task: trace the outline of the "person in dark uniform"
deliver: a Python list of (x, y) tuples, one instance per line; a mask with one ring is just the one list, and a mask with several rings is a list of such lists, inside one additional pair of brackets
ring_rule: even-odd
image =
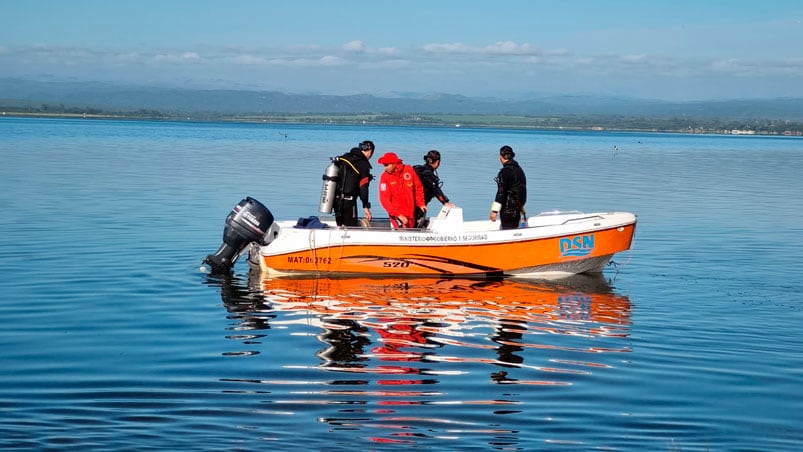
[(338, 226), (357, 226), (358, 222), (357, 215), (357, 197), (361, 201), (365, 218), (369, 222), (372, 217), (369, 199), (369, 184), (373, 177), (370, 172), (372, 167), (369, 161), (374, 152), (375, 147), (373, 142), (367, 140), (360, 143), (358, 147), (352, 148), (349, 152), (338, 157), (339, 173), (334, 205), (335, 219)]
[(437, 173), (441, 160), (441, 156), (438, 150), (430, 150), (424, 157), (425, 164), (413, 166), (422, 183), (424, 191), (424, 202), (426, 206), (434, 198), (443, 204), (449, 207), (455, 207), (441, 189), (442, 184)]
[(515, 154), (510, 146), (505, 145), (500, 148), (499, 159), (503, 166), (495, 179), (497, 183), (497, 192), (491, 208), (490, 221), (496, 221), (498, 215), (501, 221), (501, 229), (514, 229), (519, 227), (524, 206), (527, 200), (526, 177), (518, 162), (514, 160)]

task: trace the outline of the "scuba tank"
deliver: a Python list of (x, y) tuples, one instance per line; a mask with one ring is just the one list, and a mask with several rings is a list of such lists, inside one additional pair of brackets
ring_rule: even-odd
[(322, 177), (323, 181), (319, 210), (320, 213), (328, 214), (332, 212), (334, 202), (336, 193), (336, 189), (338, 181), (339, 169), (336, 158), (332, 158), (330, 163), (326, 168)]

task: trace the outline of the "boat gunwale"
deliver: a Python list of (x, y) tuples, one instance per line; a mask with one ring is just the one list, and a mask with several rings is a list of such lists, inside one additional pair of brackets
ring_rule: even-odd
[[(401, 234), (424, 235), (439, 237), (450, 236), (456, 234), (491, 234), (502, 237), (489, 238), (481, 242), (465, 241), (453, 241), (432, 243), (420, 242), (411, 243), (401, 242), (386, 242), (359, 240), (331, 240), (314, 248), (319, 250), (323, 249), (359, 246), (377, 246), (400, 247), (423, 248), (496, 246), (501, 244), (516, 243), (526, 244), (534, 241), (546, 240), (583, 233), (596, 233), (624, 227), (635, 226), (638, 221), (635, 214), (627, 213), (633, 216), (631, 220), (591, 227), (579, 228), (573, 231), (565, 231), (539, 235), (522, 236), (522, 231), (535, 230), (565, 226), (567, 222), (556, 224), (530, 226), (526, 228), (504, 230), (500, 229), (486, 230), (438, 231), (423, 229), (388, 229), (349, 227), (311, 229), (295, 228), (291, 221), (281, 221), (276, 223), (283, 229), (286, 225), (291, 230), (291, 234), (301, 235), (305, 233), (319, 234), (323, 232), (330, 234), (340, 232), (358, 232), (362, 234)], [(270, 252), (272, 242), (267, 245), (260, 246), (260, 255), (279, 256), (312, 249), (309, 245), (290, 248), (289, 246), (279, 252)], [(599, 214), (590, 214), (582, 218), (587, 220)], [(290, 240), (283, 240), (284, 244), (289, 244)], [(485, 220), (473, 220), (478, 223)], [(352, 236), (342, 237), (352, 239)]]

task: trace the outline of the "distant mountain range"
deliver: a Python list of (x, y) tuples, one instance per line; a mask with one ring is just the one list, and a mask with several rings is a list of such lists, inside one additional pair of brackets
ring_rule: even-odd
[(51, 82), (0, 77), (0, 108), (38, 106), (44, 104), (92, 108), (116, 111), (156, 110), (168, 113), (211, 113), (224, 115), (247, 114), (354, 114), (362, 113), (380, 114), (458, 114), (545, 116), (589, 115), (658, 118), (688, 118), (730, 120), (770, 119), (774, 120), (803, 121), (803, 99), (795, 98), (765, 99), (743, 99), (679, 102), (583, 95), (539, 96), (517, 99), (475, 98), (451, 94), (416, 95), (410, 94), (393, 97), (380, 97), (366, 94), (352, 95), (293, 94), (267, 91), (185, 89), (111, 84), (98, 82)]

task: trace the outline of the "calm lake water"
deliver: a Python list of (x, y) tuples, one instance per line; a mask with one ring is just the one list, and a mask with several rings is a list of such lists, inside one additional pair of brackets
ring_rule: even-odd
[[(0, 123), (0, 323), (0, 447), (4, 449), (169, 450), (387, 450), (409, 448), (456, 450), (798, 450), (803, 440), (803, 142), (800, 138), (405, 128), (263, 125), (1, 118)], [(231, 279), (212, 278), (198, 270), (202, 258), (219, 247), (225, 216), (246, 195), (261, 200), (281, 219), (315, 215), (323, 170), (329, 159), (367, 138), (377, 142), (377, 155), (394, 150), (408, 163), (419, 163), (429, 148), (442, 151), (444, 190), (469, 218), (485, 218), (492, 199), (500, 145), (511, 144), (528, 176), (530, 213), (551, 210), (625, 210), (640, 215), (633, 250), (618, 256), (602, 277), (552, 281), (394, 280), (390, 279), (260, 281), (239, 261)], [(384, 215), (372, 186), (375, 215)]]

